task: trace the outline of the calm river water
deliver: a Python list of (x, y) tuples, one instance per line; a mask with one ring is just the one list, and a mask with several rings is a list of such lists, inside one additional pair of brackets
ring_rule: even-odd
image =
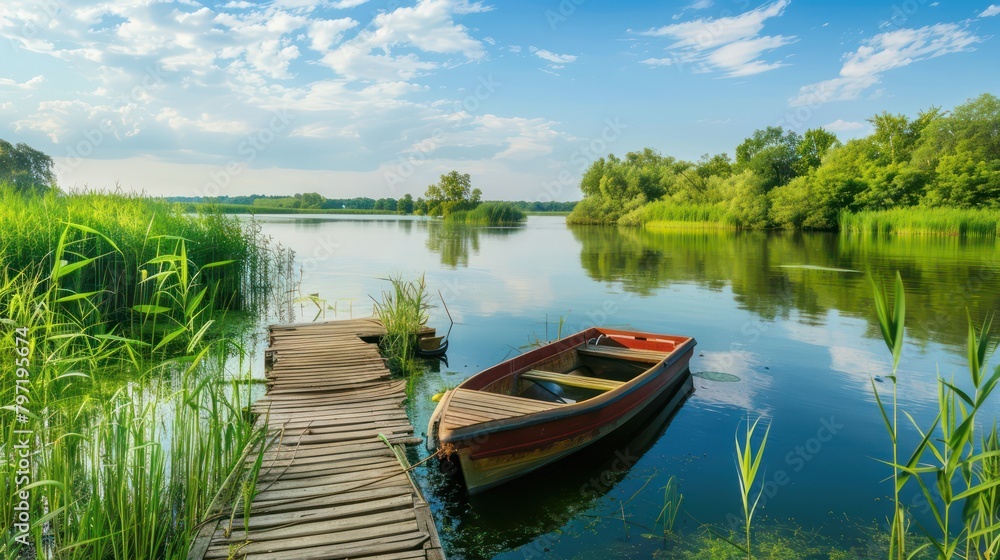
[[(693, 532), (706, 522), (721, 525), (742, 514), (734, 458), (734, 434), (746, 420), (761, 417), (772, 424), (761, 476), (765, 482), (761, 526), (799, 527), (849, 542), (890, 515), (888, 469), (875, 460), (890, 458), (888, 439), (873, 398), (871, 378), (889, 373), (889, 356), (876, 327), (868, 273), (888, 281), (900, 270), (907, 288), (907, 348), (900, 367), (901, 406), (926, 426), (936, 404), (936, 376), (957, 377), (960, 386), (968, 384), (965, 360), (966, 308), (977, 321), (1000, 307), (1000, 265), (996, 243), (943, 238), (859, 239), (826, 234), (647, 231), (606, 227), (567, 227), (563, 217), (531, 216), (525, 226), (514, 228), (453, 227), (425, 219), (340, 216), (264, 216), (263, 231), (296, 251), (303, 292), (325, 300), (325, 318), (369, 316), (391, 273), (414, 279), (424, 273), (431, 293), (441, 290), (455, 321), (447, 363), (428, 363), (411, 403), (411, 417), (421, 433), (434, 406), (430, 396), (518, 352), (534, 341), (565, 335), (596, 324), (694, 336), (698, 341), (691, 372), (724, 372), (740, 378), (734, 383), (695, 377), (695, 391), (671, 418), (663, 418), (641, 433), (628, 434), (476, 499), (466, 498), (458, 484), (432, 467), (418, 467), (417, 476), (434, 508), (450, 558), (649, 558), (663, 543), (650, 537), (663, 504), (663, 486), (675, 476), (685, 500), (675, 529)], [(300, 304), (297, 320), (310, 320), (320, 309), (312, 302)], [(449, 324), (440, 306), (432, 312), (431, 325), (444, 330)], [(919, 517), (921, 510), (915, 486), (906, 493)], [(913, 431), (904, 434), (901, 449), (908, 450), (916, 443)], [(888, 392), (886, 381), (874, 385)]]

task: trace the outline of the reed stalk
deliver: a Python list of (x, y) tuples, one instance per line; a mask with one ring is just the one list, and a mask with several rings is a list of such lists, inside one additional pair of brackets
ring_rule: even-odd
[[(16, 428), (31, 428), (30, 539), (34, 547), (18, 544), (7, 522), (0, 546), (3, 557), (68, 558), (185, 558), (192, 533), (220, 487), (234, 472), (243, 473), (242, 449), (260, 435), (244, 412), (253, 401), (255, 388), (241, 359), (238, 365), (232, 364), (233, 346), (214, 329), (230, 307), (245, 307), (250, 300), (237, 300), (233, 287), (267, 288), (245, 283), (243, 263), (207, 260), (216, 251), (183, 235), (156, 234), (149, 225), (100, 231), (89, 224), (55, 220), (58, 228), (35, 233), (41, 239), (53, 232), (52, 244), (27, 247), (7, 243), (0, 252), (0, 398), (6, 404), (16, 396), (13, 350), (17, 336), (30, 340), (30, 398), (24, 423), (6, 411), (0, 417), (0, 517), (13, 520), (20, 485), (16, 486)], [(145, 211), (160, 204), (127, 197), (84, 196), (109, 214)], [(49, 197), (25, 203), (28, 213), (77, 208), (79, 201)], [(11, 264), (21, 255), (41, 252), (33, 266)], [(273, 262), (274, 255), (254, 249), (268, 266), (285, 266)], [(213, 275), (231, 264), (227, 280)], [(252, 471), (245, 483), (250, 493), (255, 483)], [(9, 217), (10, 209), (0, 210), (0, 222)], [(27, 235), (16, 243), (33, 244)]]
[(381, 342), (383, 353), (392, 361), (400, 362), (412, 356), (416, 344), (417, 334), (427, 323), (430, 306), (429, 296), (424, 275), (413, 281), (405, 281), (401, 275), (388, 277), (391, 287), (391, 291), (383, 291), (381, 301), (375, 301), (375, 313), (384, 326), (386, 333)]
[(890, 527), (889, 559), (901, 560), (906, 559), (906, 539), (907, 527), (906, 514), (899, 497), (900, 491), (908, 476), (900, 470), (898, 456), (898, 382), (897, 371), (902, 351), (905, 319), (905, 292), (901, 276), (897, 271), (894, 298), (891, 308), (888, 302), (884, 290), (872, 279), (875, 306), (881, 334), (892, 357), (892, 374), (887, 377), (892, 384), (892, 400), (891, 421), (872, 378), (871, 382), (877, 405), (889, 434), (892, 452), (893, 486), (893, 515)]
[(760, 487), (755, 498), (751, 501), (752, 489), (757, 476), (766, 446), (769, 433), (770, 425), (767, 426), (758, 446), (755, 451), (752, 440), (761, 418), (757, 418), (752, 424), (747, 420), (744, 442), (741, 444), (738, 431), (735, 440), (737, 470), (744, 516), (745, 550), (747, 560), (753, 560), (752, 547), (751, 528), (754, 514), (763, 492), (763, 486)]

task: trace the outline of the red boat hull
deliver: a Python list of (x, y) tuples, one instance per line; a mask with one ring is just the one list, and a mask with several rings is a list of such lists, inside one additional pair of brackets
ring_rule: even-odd
[(449, 429), (434, 424), (449, 407), (451, 393), (443, 399), (428, 431), (446, 451), (458, 457), (469, 493), (476, 493), (503, 483), (568, 455), (600, 439), (658, 403), (668, 400), (679, 402), (691, 387), (688, 367), (695, 343), (694, 339), (606, 329), (590, 329), (495, 366), (471, 378), (456, 389), (482, 391), (505, 386), (511, 377), (546, 359), (580, 346), (597, 337), (609, 337), (612, 349), (653, 350), (672, 349), (645, 371), (617, 388), (586, 400), (524, 415)]

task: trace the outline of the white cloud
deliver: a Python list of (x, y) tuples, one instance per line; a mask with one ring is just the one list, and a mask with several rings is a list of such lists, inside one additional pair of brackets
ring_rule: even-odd
[(324, 139), (338, 137), (360, 139), (360, 134), (357, 126), (351, 125), (343, 127), (339, 127), (327, 124), (317, 123), (308, 123), (290, 132), (290, 136), (318, 139)]
[(332, 7), (339, 9), (348, 9), (356, 7), (365, 4), (370, 0), (340, 0), (333, 3)]
[(697, 11), (706, 9), (711, 7), (715, 4), (713, 0), (697, 0), (689, 5), (682, 8), (680, 12), (672, 16), (672, 20), (678, 20), (682, 18), (685, 12), (689, 11)]
[(311, 40), (310, 48), (320, 52), (326, 52), (335, 44), (341, 41), (344, 32), (355, 27), (360, 23), (355, 20), (350, 18), (343, 18), (334, 20), (317, 20), (310, 22), (308, 29), (308, 35)]
[(558, 54), (542, 49), (538, 49), (535, 47), (528, 48), (538, 57), (554, 64), (563, 65), (576, 61), (577, 57), (578, 56), (566, 54)]
[(522, 47), (517, 45), (511, 45), (507, 47), (509, 51), (516, 54), (521, 52), (522, 51)]
[(846, 121), (842, 119), (838, 119), (821, 127), (831, 132), (839, 133), (854, 132), (864, 129), (868, 125), (864, 122), (852, 121)]
[(1000, 5), (991, 5), (978, 15), (981, 18), (990, 17), (1000, 15)]
[(192, 128), (206, 132), (217, 133), (244, 134), (249, 132), (253, 129), (247, 123), (234, 120), (221, 120), (204, 113), (194, 119), (183, 116), (177, 109), (168, 107), (163, 109), (156, 116), (156, 120), (166, 123), (171, 128), (177, 130)]
[(738, 15), (714, 19), (704, 18), (655, 28), (638, 34), (649, 37), (665, 37), (675, 40), (667, 48), (669, 56), (646, 58), (642, 63), (654, 66), (690, 64), (696, 72), (721, 72), (728, 77), (738, 77), (756, 74), (785, 66), (783, 62), (767, 62), (760, 59), (764, 54), (794, 42), (796, 37), (777, 35), (772, 36), (760, 35), (767, 20), (782, 15), (791, 0), (778, 0), (772, 3)]
[(45, 80), (44, 76), (38, 75), (22, 83), (6, 78), (0, 78), (0, 88), (10, 88), (24, 90), (28, 90), (37, 89)]
[(288, 44), (283, 41), (274, 39), (262, 41), (254, 46), (247, 49), (246, 60), (257, 69), (275, 79), (283, 79), (291, 77), (288, 71), (289, 66), (292, 61), (298, 58), (300, 54), (297, 46)]
[(454, 13), (459, 14), (482, 13), (493, 11), (496, 7), (483, 5), (482, 1), (478, 1), (470, 3), (468, 0), (461, 0), (454, 8)]
[(470, 60), (479, 60), (485, 53), (482, 43), (468, 35), (468, 29), (452, 21), (452, 4), (447, 0), (420, 0), (415, 6), (397, 9), (387, 13), (381, 13), (374, 18), (370, 29), (363, 30), (355, 37), (324, 56), (322, 62), (349, 79), (380, 81), (410, 80), (424, 72), (437, 68), (437, 63), (422, 60), (414, 53), (394, 56), (390, 53), (394, 47), (413, 47), (429, 53), (448, 54), (461, 54)]
[(901, 29), (879, 34), (867, 40), (854, 52), (846, 55), (839, 77), (804, 86), (788, 103), (792, 106), (819, 105), (827, 102), (858, 99), (868, 89), (880, 82), (882, 74), (890, 70), (947, 54), (972, 50), (982, 39), (955, 24), (938, 24), (917, 29)]
[[(538, 177), (549, 176), (574, 148), (558, 123), (543, 119), (460, 111), (461, 99), (442, 99), (437, 92), (463, 90), (462, 99), (482, 84), (476, 78), (433, 90), (420, 79), (431, 72), (445, 75), (450, 68), (485, 58), (489, 41), (459, 22), (493, 9), (484, 2), (453, 0), (413, 0), (400, 9), (341, 17), (304, 0), (280, 0), (264, 3), (225, 0), (208, 8), (183, 2), (85, 0), (48, 18), (33, 0), (4, 0), (0, 40), (11, 40), (17, 53), (0, 83), (0, 110), (12, 131), (58, 159), (75, 161), (60, 173), (60, 181), (106, 188), (116, 180), (158, 194), (197, 194), (213, 172), (232, 161), (245, 162), (239, 148), (264, 133), (269, 140), (227, 192), (274, 190), (273, 169), (301, 167), (316, 171), (282, 170), (302, 179), (302, 186), (341, 184), (335, 189), (363, 194), (390, 190), (381, 168), (440, 127), (447, 137), (400, 189), (417, 194), (441, 173), (457, 168), (482, 173), (484, 191), (492, 184), (497, 198), (514, 184), (520, 198), (534, 197)], [(100, 127), (105, 131), (81, 164), (71, 154)], [(47, 73), (31, 80), (32, 60), (42, 60)], [(276, 114), (288, 114), (292, 123), (269, 131)], [(576, 57), (544, 51), (539, 56), (567, 63)], [(39, 32), (29, 40), (18, 32), (31, 20)]]

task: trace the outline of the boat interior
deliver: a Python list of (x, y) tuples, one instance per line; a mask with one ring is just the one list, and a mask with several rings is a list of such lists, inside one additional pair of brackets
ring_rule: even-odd
[(536, 364), (530, 369), (516, 373), (496, 383), (498, 387), (509, 384), (511, 394), (532, 400), (562, 404), (570, 404), (586, 400), (615, 389), (645, 372), (669, 354), (669, 350), (643, 350), (617, 346), (596, 344), (592, 342), (564, 351)]

